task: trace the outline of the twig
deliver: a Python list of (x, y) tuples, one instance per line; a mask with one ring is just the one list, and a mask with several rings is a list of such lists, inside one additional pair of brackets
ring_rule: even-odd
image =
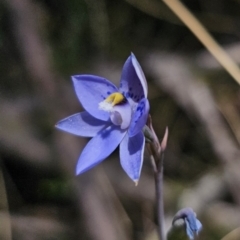
[(203, 26), (196, 18), (180, 1), (176, 0), (162, 0), (184, 23), (202, 43), (208, 50), (217, 60), (226, 70), (236, 81), (239, 85), (240, 83), (240, 71), (238, 66), (226, 52), (213, 38)]

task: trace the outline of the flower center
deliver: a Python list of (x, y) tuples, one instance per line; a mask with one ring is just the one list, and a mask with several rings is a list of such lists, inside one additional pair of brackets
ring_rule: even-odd
[(118, 92), (115, 92), (110, 95), (103, 101), (99, 103), (99, 109), (106, 111), (110, 113), (110, 117), (111, 121), (114, 125), (120, 126), (121, 129), (125, 129), (129, 126), (131, 119), (132, 111), (131, 107), (122, 94)]
[(120, 104), (120, 103), (124, 102), (125, 98), (124, 97), (121, 93), (117, 92), (110, 94), (104, 101), (103, 101), (99, 103), (99, 109), (106, 111), (111, 112), (113, 111), (113, 107), (116, 105)]

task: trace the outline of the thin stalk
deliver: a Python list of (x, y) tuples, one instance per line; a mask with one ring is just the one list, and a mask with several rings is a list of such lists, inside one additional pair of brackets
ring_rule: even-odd
[(155, 159), (152, 152), (150, 144), (147, 144), (147, 148), (149, 153), (150, 160), (153, 170), (154, 174), (158, 173), (157, 172), (157, 167)]
[(152, 120), (150, 115), (149, 115), (147, 124), (149, 128), (145, 128), (145, 136), (147, 135), (151, 136), (152, 141), (147, 144), (147, 148), (150, 156), (150, 159), (152, 166), (154, 174), (155, 184), (156, 199), (157, 207), (158, 229), (158, 234), (159, 240), (165, 240), (164, 227), (164, 209), (163, 188), (163, 169), (164, 153), (166, 149), (167, 145), (168, 135), (168, 128), (166, 127), (165, 133), (162, 141), (161, 144), (160, 144), (152, 125)]
[[(155, 184), (156, 202), (157, 206), (157, 210), (158, 228), (158, 234), (159, 240), (165, 240), (164, 227), (164, 208), (163, 189), (163, 166), (164, 152), (160, 153), (159, 160), (158, 158), (157, 162), (152, 153), (151, 147), (149, 146), (148, 145), (148, 150), (150, 155), (150, 159), (152, 166), (154, 174)], [(158, 164), (155, 163), (158, 162)]]
[(158, 225), (158, 231), (159, 239), (161, 240), (165, 240), (164, 227), (164, 208), (163, 189), (163, 163), (164, 155), (163, 151), (160, 155), (160, 158), (158, 163), (157, 172), (154, 174), (155, 178), (155, 185), (157, 204), (157, 213), (159, 227)]

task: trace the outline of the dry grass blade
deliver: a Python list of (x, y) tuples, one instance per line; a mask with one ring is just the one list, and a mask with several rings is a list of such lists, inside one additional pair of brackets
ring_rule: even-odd
[[(235, 34), (239, 31), (238, 30), (236, 23), (238, 21), (236, 17), (227, 15), (225, 14), (221, 14), (206, 12), (197, 12), (193, 14), (206, 26), (211, 31), (213, 31), (219, 33)], [(137, 9), (155, 18), (167, 21), (174, 24), (180, 25), (184, 25), (184, 24), (177, 16), (173, 14), (169, 8), (162, 2), (157, 0), (124, 0), (128, 3), (133, 6)]]
[(224, 50), (213, 38), (203, 26), (196, 18), (180, 1), (176, 0), (163, 0), (164, 3), (174, 12), (202, 43), (208, 50), (235, 80), (236, 80), (239, 85), (240, 83), (240, 71), (238, 66), (237, 65)]

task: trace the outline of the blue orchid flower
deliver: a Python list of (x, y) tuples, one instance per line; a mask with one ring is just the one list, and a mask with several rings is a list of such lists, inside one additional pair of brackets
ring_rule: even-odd
[[(196, 213), (190, 208), (186, 208), (179, 210), (174, 217), (172, 223), (172, 228), (170, 232), (168, 234), (168, 239), (176, 239), (177, 236), (179, 240), (180, 239), (185, 239), (184, 236), (185, 234), (190, 240), (194, 240), (196, 235), (198, 235), (199, 231), (202, 229), (202, 225), (200, 221), (196, 218)], [(186, 230), (182, 231), (183, 227)]]
[(147, 97), (147, 83), (143, 71), (134, 54), (130, 54), (123, 67), (119, 88), (106, 79), (98, 76), (90, 75), (78, 75), (72, 76), (72, 78), (76, 94), (85, 111), (70, 116), (58, 122), (55, 126), (59, 129), (83, 137), (92, 137), (82, 152), (78, 161), (76, 169), (76, 174), (80, 174), (97, 165), (105, 159), (120, 145), (120, 161), (122, 167), (130, 178), (137, 183), (139, 179), (143, 162), (143, 154), (145, 143), (144, 136), (142, 130), (147, 120), (149, 109), (149, 103)]

